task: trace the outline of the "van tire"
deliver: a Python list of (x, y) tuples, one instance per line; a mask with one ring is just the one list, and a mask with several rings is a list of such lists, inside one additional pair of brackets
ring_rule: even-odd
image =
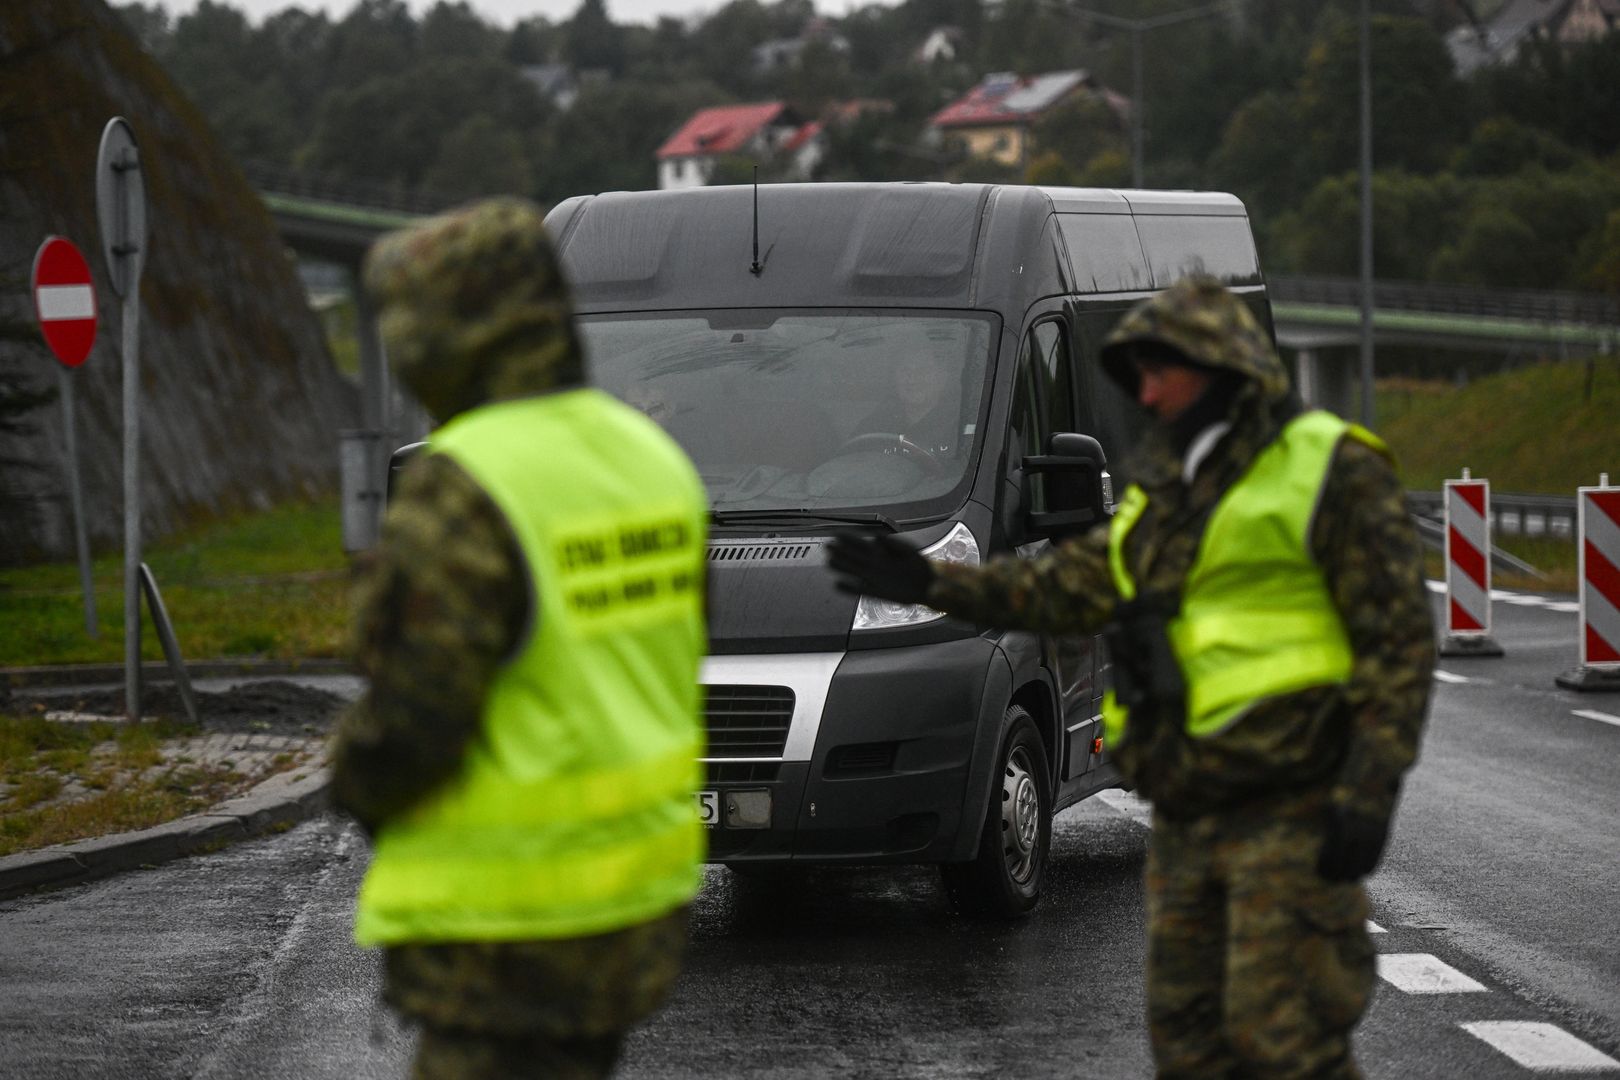
[(940, 865), (947, 894), (962, 913), (983, 917), (1013, 919), (1028, 915), (1036, 906), (1044, 884), (1050, 845), (1052, 817), (1051, 779), (1044, 745), (1028, 712), (1019, 705), (1009, 705), (1005, 715), (1006, 732), (999, 752), (996, 784), (991, 793), (976, 858), (969, 862)]

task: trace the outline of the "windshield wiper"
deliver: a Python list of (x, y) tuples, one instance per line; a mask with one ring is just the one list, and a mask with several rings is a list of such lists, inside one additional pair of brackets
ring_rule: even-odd
[(803, 519), (835, 523), (862, 524), (881, 524), (893, 532), (899, 532), (900, 528), (893, 519), (879, 512), (854, 512), (826, 511), (804, 508), (718, 510), (711, 508), (710, 519), (714, 524), (736, 524), (748, 522), (765, 522), (789, 519)]

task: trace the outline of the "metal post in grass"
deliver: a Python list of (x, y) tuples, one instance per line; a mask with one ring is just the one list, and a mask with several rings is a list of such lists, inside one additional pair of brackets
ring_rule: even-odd
[(124, 426), (123, 457), (125, 548), (124, 554), (125, 676), (125, 712), (131, 723), (140, 721), (141, 506), (139, 464), (139, 283), (146, 246), (146, 200), (139, 153), (130, 125), (121, 117), (114, 117), (103, 129), (96, 170), (96, 195), (98, 224), (112, 288), (122, 300), (123, 415)]
[(1370, 55), (1371, 49), (1369, 0), (1360, 0), (1359, 16), (1360, 26), (1359, 85), (1360, 146), (1360, 348), (1361, 424), (1370, 430), (1375, 427), (1373, 299), (1373, 221), (1371, 88)]

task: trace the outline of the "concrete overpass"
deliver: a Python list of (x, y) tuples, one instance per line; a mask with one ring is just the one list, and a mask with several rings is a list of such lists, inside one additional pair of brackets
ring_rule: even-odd
[[(1530, 353), (1566, 358), (1620, 352), (1620, 298), (1596, 294), (1376, 281), (1373, 286), (1374, 345), (1410, 345), (1475, 352)], [(1361, 293), (1359, 281), (1347, 278), (1279, 276), (1268, 279), (1279, 347), (1295, 354), (1301, 390), (1307, 401), (1351, 417), (1356, 414)]]

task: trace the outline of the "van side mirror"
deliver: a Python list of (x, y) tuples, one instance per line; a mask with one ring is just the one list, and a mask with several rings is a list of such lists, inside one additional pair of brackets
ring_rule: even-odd
[(1105, 514), (1104, 480), (1106, 457), (1100, 444), (1094, 437), (1076, 433), (1059, 432), (1050, 435), (1047, 454), (1026, 457), (1022, 465), (1026, 475), (1038, 473), (1046, 476), (1046, 510), (1027, 513), (1031, 535), (1060, 538), (1086, 530), (1103, 519)]
[(385, 505), (392, 501), (397, 475), (416, 455), (424, 450), (428, 444), (424, 441), (418, 441), (401, 446), (391, 454), (387, 470), (385, 492)]

